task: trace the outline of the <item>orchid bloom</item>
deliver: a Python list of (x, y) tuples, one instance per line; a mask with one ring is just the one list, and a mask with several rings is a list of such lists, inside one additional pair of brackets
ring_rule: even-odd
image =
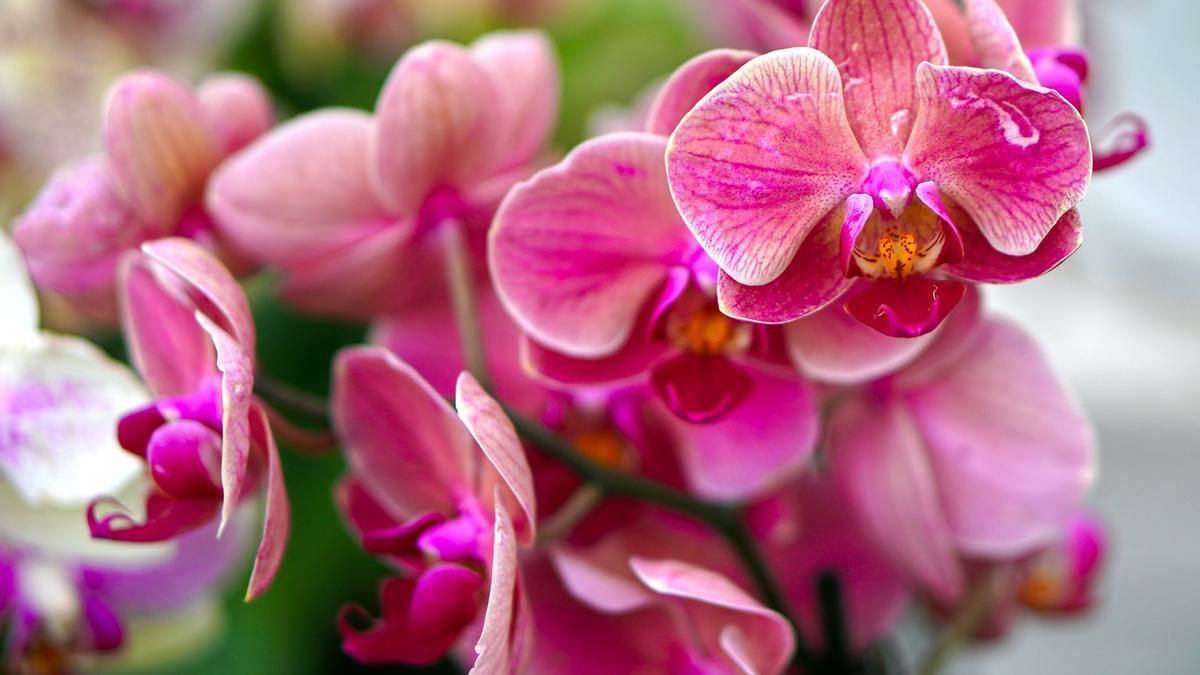
[(162, 74), (146, 70), (123, 76), (111, 88), (104, 117), (104, 153), (73, 161), (57, 171), (14, 226), (14, 236), (28, 262), (33, 279), (40, 288), (65, 297), (86, 316), (107, 322), (116, 316), (115, 288), (119, 258), (144, 242), (175, 235), (196, 239), (234, 263), (239, 257), (217, 237), (201, 199), (210, 173), (223, 159), (266, 130), (273, 122), (268, 93), (254, 79), (228, 73), (209, 77), (193, 91)]
[(577, 147), (559, 164), (518, 185), (502, 203), (490, 234), (489, 259), (496, 291), (513, 318), (530, 337), (524, 346), (529, 366), (545, 381), (568, 387), (612, 385), (648, 380), (664, 405), (684, 423), (678, 431), (685, 446), (695, 449), (684, 462), (699, 493), (716, 498), (736, 498), (768, 487), (805, 462), (816, 440), (815, 404), (809, 385), (788, 366), (779, 349), (778, 330), (732, 319), (718, 311), (713, 293), (715, 269), (680, 219), (668, 191), (663, 163), (666, 139), (647, 133), (622, 133), (594, 139)]
[(253, 396), (255, 332), (246, 298), (232, 275), (199, 244), (178, 237), (143, 244), (141, 251), (128, 255), (122, 267), (120, 293), (123, 327), (134, 364), (156, 400), (123, 416), (117, 428), (117, 438), (124, 449), (144, 461), (154, 488), (146, 498), (143, 523), (121, 510), (101, 517), (100, 507), (111, 500), (98, 500), (88, 511), (89, 526), (94, 537), (119, 541), (150, 542), (169, 540), (219, 517), (218, 535), (240, 503), (264, 489), (266, 504), (265, 523), (246, 597), (255, 598), (267, 589), (278, 568), (288, 536), (290, 515), (278, 453), (263, 406)]
[(1014, 325), (1001, 319), (979, 317), (973, 296), (922, 354), (907, 367), (864, 386), (836, 409), (830, 422), (830, 449), (833, 471), (868, 533), (912, 578), (945, 602), (958, 599), (963, 589), (962, 557), (988, 561), (1013, 561), (1053, 542), (1075, 513), (1095, 471), (1094, 437), (1089, 422), (1046, 362), (1036, 345)]
[(1080, 511), (1069, 521), (1059, 541), (1040, 551), (1026, 564), (1019, 589), (1019, 598), (1024, 605), (1038, 611), (1057, 614), (1075, 614), (1085, 611), (1092, 606), (1094, 586), (1107, 555), (1108, 537), (1102, 524), (1092, 515)]
[(37, 331), (38, 313), (35, 297), (14, 244), (0, 234), (0, 300), (6, 314), (0, 322), (0, 513), (0, 629), (7, 630), (5, 671), (75, 668), (78, 657), (128, 652), (129, 643), (140, 644), (138, 617), (169, 621), (181, 630), (211, 619), (213, 587), (237, 564), (244, 537), (228, 536), (219, 547), (192, 537), (175, 548), (130, 546), (93, 540), (84, 526), (88, 502), (104, 494), (136, 495), (144, 491), (140, 464), (120, 450), (112, 431), (122, 411), (145, 402), (148, 393), (134, 375), (83, 339)]
[(739, 672), (766, 675), (785, 672), (794, 648), (794, 636), (786, 619), (756, 601), (724, 572), (736, 573), (737, 567), (720, 539), (654, 513), (648, 513), (586, 548), (557, 546), (550, 552), (554, 570), (533, 566), (538, 573), (530, 575), (530, 595), (538, 636), (529, 665), (530, 673), (648, 673), (732, 675)]
[(461, 374), (457, 384), (457, 413), (412, 368), (381, 347), (362, 347), (345, 349), (337, 358), (333, 400), (334, 425), (343, 443), (351, 469), (339, 492), (339, 507), (367, 550), (387, 558), (403, 576), (388, 579), (381, 588), (382, 616), (364, 631), (354, 627), (350, 618), (367, 614), (357, 605), (346, 608), (339, 623), (345, 651), (361, 662), (427, 664), (439, 659), (458, 642), (476, 637), (473, 673), (486, 674), (515, 672), (524, 659), (530, 624), (517, 558), (517, 546), (533, 543), (536, 507), (530, 470), (513, 427), (498, 404), (486, 394), (469, 374)]
[(223, 234), (284, 272), (281, 296), (302, 310), (334, 316), (369, 317), (397, 309), (425, 295), (441, 281), (439, 229), (462, 226), (481, 236), (501, 195), (527, 172), (550, 131), (556, 108), (557, 72), (552, 46), (541, 32), (529, 31), (487, 35), (468, 48), (438, 40), (413, 48), (395, 65), (377, 104), (375, 116), (352, 110), (325, 110), (304, 115), (279, 127), (219, 170), (207, 200)]
[(830, 0), (818, 14), (808, 46), (759, 56), (715, 88), (686, 116), (672, 136), (666, 158), (671, 191), (686, 223), (721, 270), (716, 290), (721, 310), (734, 318), (776, 324), (806, 316), (842, 298), (857, 278), (864, 280), (843, 304), (854, 317), (888, 336), (911, 337), (931, 332), (963, 297), (966, 282), (1009, 282), (1036, 276), (1056, 266), (1080, 245), (1079, 220), (1073, 207), (1082, 198), (1092, 174), (1087, 129), (1077, 111), (1056, 92), (1021, 81), (1002, 71), (948, 66), (944, 44), (929, 11), (917, 0)]

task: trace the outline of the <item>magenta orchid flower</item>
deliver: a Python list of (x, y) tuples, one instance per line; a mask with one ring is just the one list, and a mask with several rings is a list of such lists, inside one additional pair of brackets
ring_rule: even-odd
[(224, 235), (284, 272), (282, 296), (300, 309), (333, 316), (368, 317), (394, 310), (424, 296), (442, 280), (439, 231), (445, 225), (463, 226), (480, 238), (500, 198), (514, 182), (528, 173), (550, 131), (556, 108), (557, 72), (552, 46), (540, 31), (490, 34), (468, 48), (445, 42), (430, 42), (410, 50), (395, 66), (376, 106), (375, 116), (352, 110), (326, 110), (304, 115), (278, 128), (218, 171), (207, 199)]
[(1103, 525), (1093, 516), (1084, 511), (1075, 515), (1067, 525), (1059, 541), (1039, 552), (1028, 562), (1020, 585), (1019, 598), (1024, 605), (1039, 611), (1055, 614), (1077, 614), (1090, 608), (1094, 602), (1094, 588), (1108, 553), (1108, 536)]
[(736, 573), (737, 565), (716, 537), (649, 513), (585, 548), (558, 546), (551, 553), (554, 570), (533, 564), (538, 573), (530, 575), (530, 595), (538, 636), (528, 668), (530, 673), (659, 673), (768, 674), (784, 672), (794, 648), (794, 636), (786, 619), (757, 602), (724, 572)]
[(194, 91), (158, 72), (143, 71), (123, 76), (111, 87), (104, 119), (104, 153), (67, 164), (54, 175), (16, 223), (13, 234), (28, 262), (31, 276), (40, 288), (65, 297), (82, 313), (97, 320), (110, 321), (116, 317), (115, 287), (120, 256), (147, 241), (177, 235), (198, 240), (234, 264), (240, 257), (217, 236), (202, 200), (209, 175), (222, 160), (268, 129), (274, 121), (268, 94), (255, 79), (233, 74), (215, 75), (205, 80)]
[(917, 0), (830, 0), (817, 15), (808, 47), (776, 51), (753, 60), (704, 98), (673, 133), (666, 158), (672, 193), (688, 226), (722, 271), (716, 289), (721, 309), (733, 318), (780, 324), (808, 315), (842, 298), (857, 277), (866, 281), (843, 304), (854, 317), (885, 334), (901, 337), (919, 336), (935, 328), (963, 296), (966, 281), (1003, 282), (1030, 278), (1051, 269), (1079, 246), (1079, 221), (1072, 207), (1082, 198), (1092, 172), (1087, 129), (1077, 111), (1056, 92), (1021, 81), (1001, 71), (948, 66), (944, 43), (928, 10)]
[(502, 411), (469, 374), (461, 374), (457, 384), (457, 413), (409, 366), (380, 346), (345, 349), (337, 359), (333, 407), (334, 422), (347, 454), (351, 470), (340, 489), (339, 505), (367, 551), (383, 556), (403, 575), (387, 580), (381, 588), (382, 615), (363, 631), (352, 625), (351, 618), (367, 614), (355, 605), (344, 610), (340, 623), (344, 649), (361, 663), (433, 663), (458, 643), (475, 638), (473, 674), (514, 673), (525, 658), (530, 621), (517, 559), (517, 546), (533, 542), (536, 506), (530, 470), (512, 425)]
[(145, 460), (154, 488), (146, 498), (143, 523), (121, 510), (101, 517), (98, 508), (108, 500), (99, 500), (89, 511), (89, 525), (94, 537), (119, 541), (144, 542), (168, 541), (219, 516), (219, 533), (241, 502), (264, 490), (266, 511), (263, 533), (247, 595), (252, 599), (266, 590), (278, 569), (289, 532), (289, 510), (278, 453), (263, 406), (253, 397), (255, 333), (246, 298), (232, 275), (199, 244), (180, 237), (143, 244), (141, 252), (130, 254), (123, 265), (120, 292), (123, 326), (134, 365), (157, 400), (121, 418), (116, 437), (127, 451)]
[(713, 498), (734, 498), (760, 490), (802, 465), (811, 451), (816, 435), (815, 405), (809, 385), (789, 367), (780, 352), (777, 330), (732, 319), (718, 311), (712, 292), (716, 270), (681, 221), (668, 192), (663, 162), (666, 139), (646, 133), (623, 133), (591, 140), (574, 149), (563, 161), (515, 188), (501, 205), (490, 235), (490, 265), (497, 294), (530, 339), (525, 345), (527, 363), (544, 380), (566, 387), (608, 386), (648, 380), (665, 406), (686, 424), (678, 425), (680, 445), (697, 450), (686, 454), (694, 489)]
[(908, 574), (942, 600), (957, 600), (963, 588), (962, 557), (994, 561), (1012, 561), (1054, 542), (1076, 511), (1096, 469), (1094, 439), (1090, 424), (1030, 339), (1006, 320), (978, 317), (973, 297), (918, 359), (900, 371), (865, 386), (836, 410), (829, 424), (832, 469), (867, 531)]

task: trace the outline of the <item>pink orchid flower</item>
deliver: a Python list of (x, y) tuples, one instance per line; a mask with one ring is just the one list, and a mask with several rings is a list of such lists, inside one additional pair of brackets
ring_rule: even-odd
[(360, 606), (346, 607), (339, 622), (345, 651), (361, 662), (433, 663), (456, 644), (477, 636), (472, 674), (515, 673), (525, 657), (530, 621), (517, 559), (517, 546), (533, 542), (536, 506), (530, 470), (513, 428), (500, 407), (468, 373), (460, 375), (457, 385), (457, 413), (409, 366), (381, 347), (358, 347), (345, 350), (337, 358), (333, 402), (334, 424), (347, 452), (350, 471), (339, 492), (339, 506), (368, 551), (385, 557), (403, 576), (391, 578), (381, 588), (382, 615), (363, 631), (353, 627), (350, 618), (367, 614)]
[(1011, 323), (997, 318), (980, 318), (972, 296), (919, 358), (902, 370), (862, 387), (836, 410), (830, 422), (830, 448), (833, 471), (868, 533), (915, 580), (943, 600), (955, 601), (962, 593), (964, 573), (959, 557), (993, 561), (1013, 561), (1053, 542), (1079, 507), (1095, 471), (1094, 436), (1089, 422), (1047, 363), (1035, 344)]
[(1068, 523), (1059, 541), (1037, 553), (1027, 564), (1020, 585), (1019, 598), (1026, 607), (1051, 614), (1075, 614), (1084, 612), (1094, 604), (1094, 586), (1102, 570), (1109, 546), (1107, 534), (1103, 525), (1097, 518), (1085, 512), (1079, 512)]
[(676, 425), (683, 446), (705, 449), (686, 461), (698, 492), (716, 498), (735, 498), (763, 488), (805, 462), (816, 439), (815, 401), (808, 384), (789, 367), (781, 352), (778, 330), (732, 319), (718, 311), (713, 293), (715, 268), (683, 224), (668, 192), (663, 164), (666, 139), (647, 133), (624, 133), (593, 139), (577, 147), (559, 164), (518, 185), (500, 206), (490, 237), (490, 266), (498, 296), (529, 338), (524, 347), (529, 365), (543, 380), (566, 387), (612, 386), (648, 380), (664, 405), (685, 424)]
[(513, 182), (527, 174), (550, 130), (556, 109), (557, 71), (552, 46), (542, 32), (528, 31), (487, 35), (468, 48), (446, 42), (428, 42), (411, 50), (395, 65), (376, 106), (375, 116), (352, 110), (325, 110), (307, 114), (279, 127), (217, 172), (207, 201), (224, 235), (284, 272), (282, 296), (300, 309), (325, 315), (360, 318), (396, 310), (415, 299), (425, 297), (441, 280), (439, 231), (445, 225), (466, 226), (469, 235), (481, 237), (497, 203)]
[(529, 665), (530, 673), (654, 673), (771, 674), (785, 671), (795, 645), (792, 630), (785, 618), (763, 606), (723, 572), (736, 574), (737, 566), (719, 538), (649, 512), (596, 543), (582, 548), (557, 546), (551, 554), (554, 569), (531, 562), (530, 596), (538, 637)]
[(263, 487), (266, 501), (265, 521), (247, 597), (255, 598), (267, 589), (280, 563), (288, 535), (290, 515), (278, 453), (264, 409), (253, 395), (255, 334), (247, 300), (233, 276), (199, 244), (179, 237), (144, 243), (141, 251), (128, 256), (122, 266), (120, 296), (123, 326), (133, 363), (157, 400), (121, 419), (117, 431), (119, 443), (130, 453), (145, 460), (154, 488), (146, 498), (144, 523), (121, 511), (101, 517), (97, 512), (104, 499), (89, 508), (89, 526), (94, 537), (119, 541), (146, 542), (170, 540), (219, 516), (219, 534), (239, 504)]
[(1079, 221), (1073, 207), (1083, 196), (1092, 172), (1087, 129), (1077, 111), (1056, 92), (1021, 81), (1002, 71), (947, 66), (946, 48), (930, 13), (918, 0), (830, 0), (817, 15), (808, 47), (777, 51), (755, 59), (717, 87), (692, 110), (672, 135), (667, 157), (671, 191), (686, 223), (721, 270), (716, 292), (722, 311), (736, 318), (778, 324), (811, 314), (843, 297), (858, 277), (864, 280), (845, 302), (846, 311), (887, 336), (912, 337), (932, 331), (962, 298), (966, 282), (1008, 282), (1036, 276), (1054, 267), (1079, 246)]
[(233, 74), (215, 75), (202, 82), (194, 91), (160, 73), (146, 70), (123, 76), (111, 88), (104, 118), (104, 153), (68, 163), (52, 177), (14, 226), (14, 236), (28, 262), (31, 276), (40, 288), (61, 295), (86, 316), (106, 322), (114, 319), (118, 261), (126, 251), (134, 250), (143, 242), (176, 235), (198, 240), (234, 264), (239, 256), (220, 240), (201, 202), (209, 175), (220, 162), (269, 128), (274, 121), (268, 94), (255, 79)]

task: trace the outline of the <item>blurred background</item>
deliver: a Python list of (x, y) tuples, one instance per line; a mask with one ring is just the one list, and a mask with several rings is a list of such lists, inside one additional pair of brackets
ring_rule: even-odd
[[(1192, 103), (1199, 101), (1200, 3), (1189, 0), (1081, 0), (1093, 63), (1088, 118), (1102, 123), (1121, 111), (1134, 110), (1149, 121), (1153, 150), (1095, 180), (1083, 207), (1087, 237), (1083, 249), (1052, 276), (990, 293), (991, 306), (1016, 318), (1039, 339), (1094, 418), (1101, 443), (1101, 474), (1091, 504), (1112, 529), (1115, 544), (1099, 608), (1084, 619), (1060, 623), (1027, 618), (1002, 642), (973, 649), (955, 664), (954, 673), (1200, 674), (1200, 505), (1195, 486), (1200, 468), (1200, 234), (1190, 197), (1200, 196), (1200, 136)], [(717, 0), (386, 0), (162, 1), (137, 0), (0, 0), (0, 218), (10, 219), (58, 161), (94, 149), (102, 95), (113, 74), (146, 62), (186, 78), (222, 68), (253, 72), (275, 93), (281, 118), (324, 105), (370, 108), (396, 56), (416, 39), (437, 35), (466, 41), (487, 30), (535, 21), (551, 31), (563, 68), (562, 108), (555, 146), (565, 151), (595, 130), (622, 123), (651, 84), (721, 37)], [(339, 606), (352, 600), (374, 607), (374, 587), (382, 571), (347, 535), (330, 503), (330, 487), (342, 469), (341, 459), (283, 454), (296, 523), (287, 557), (273, 590), (251, 606), (240, 602), (244, 579), (231, 580), (225, 621), (211, 647), (171, 673), (354, 672), (358, 667), (341, 654), (334, 621)], [(266, 280), (251, 288), (265, 372), (316, 393), (327, 392), (329, 358), (339, 346), (362, 339), (362, 328), (320, 323), (294, 315), (271, 301)], [(119, 339), (100, 338), (116, 353)]]

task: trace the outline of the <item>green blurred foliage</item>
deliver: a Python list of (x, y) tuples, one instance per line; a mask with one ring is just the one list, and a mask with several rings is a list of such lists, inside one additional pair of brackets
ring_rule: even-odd
[[(315, 458), (284, 450), (283, 462), (293, 513), (292, 536), (283, 566), (271, 591), (252, 604), (242, 602), (246, 576), (236, 579), (228, 592), (226, 626), (218, 642), (188, 663), (170, 667), (171, 673), (285, 673), (294, 674), (387, 670), (391, 672), (455, 672), (447, 663), (425, 670), (361, 668), (341, 653), (336, 627), (337, 609), (351, 601), (376, 611), (375, 587), (387, 570), (361, 551), (343, 527), (332, 503), (331, 490), (344, 466), (339, 455)], [(588, 116), (602, 103), (629, 104), (648, 84), (664, 76), (702, 48), (677, 0), (574, 0), (578, 5), (548, 28), (559, 51), (563, 71), (561, 115), (554, 143), (564, 152), (585, 137)], [(277, 8), (268, 2), (250, 30), (232, 52), (225, 66), (257, 75), (273, 90), (284, 117), (323, 106), (347, 106), (371, 109), (392, 64), (369, 63), (340, 54), (318, 81), (302, 81), (280, 61)], [(363, 340), (364, 327), (319, 322), (290, 312), (272, 299), (270, 280), (255, 280), (248, 289), (255, 309), (261, 369), (277, 379), (320, 395), (328, 394), (331, 359), (339, 347)]]

